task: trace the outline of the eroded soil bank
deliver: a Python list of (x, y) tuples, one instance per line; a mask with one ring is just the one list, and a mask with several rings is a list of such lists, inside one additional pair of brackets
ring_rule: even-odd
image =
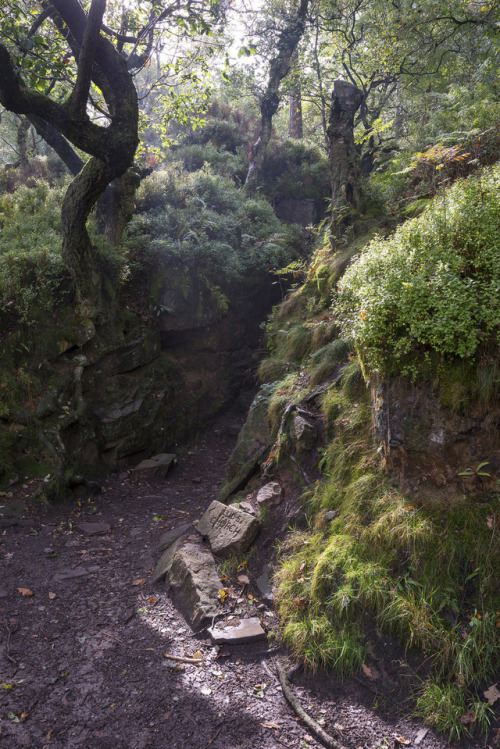
[[(163, 585), (150, 585), (149, 578), (159, 555), (155, 548), (165, 530), (198, 517), (217, 494), (227, 460), (246, 414), (233, 409), (217, 419), (179, 458), (179, 464), (163, 481), (139, 479), (128, 471), (108, 477), (103, 493), (90, 497), (87, 492), (64, 506), (48, 508), (29, 500), (36, 484), (24, 483), (14, 486), (0, 525), (0, 685), (0, 749), (27, 747), (53, 749), (95, 748), (160, 749), (171, 748), (266, 749), (320, 746), (286, 704), (272, 663), (278, 656), (291, 666), (284, 651), (263, 653), (277, 644), (272, 639), (249, 646), (213, 646), (204, 631), (196, 637), (172, 605)], [(380, 675), (370, 679), (366, 674), (343, 684), (336, 678), (295, 673), (291, 682), (305, 709), (348, 749), (413, 745), (425, 749), (444, 749), (448, 743), (408, 716), (410, 710), (393, 675), (400, 667), (397, 654), (388, 647)], [(269, 631), (277, 626), (273, 611), (259, 601), (250, 560), (248, 569), (251, 585), (233, 590), (232, 610), (259, 616)], [(164, 654), (203, 658), (201, 666), (167, 659)], [(466, 740), (461, 747), (480, 747), (479, 741)]]

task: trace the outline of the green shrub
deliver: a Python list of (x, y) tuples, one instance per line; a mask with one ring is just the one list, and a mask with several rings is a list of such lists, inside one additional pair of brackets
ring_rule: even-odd
[(61, 237), (60, 208), (65, 188), (52, 188), (45, 182), (38, 182), (32, 187), (21, 186), (14, 193), (3, 195), (0, 199), (0, 309), (18, 315), (23, 322), (31, 322), (66, 301), (71, 288), (69, 275), (61, 256)]
[(131, 263), (156, 264), (159, 257), (178, 267), (194, 270), (210, 284), (217, 284), (224, 292), (233, 283), (247, 283), (290, 260), (287, 229), (277, 219), (269, 203), (261, 199), (248, 198), (229, 178), (213, 174), (207, 166), (196, 172), (186, 173), (171, 165), (166, 169), (156, 172), (142, 183), (138, 196), (138, 211), (129, 225), (126, 242)]
[(495, 167), (479, 176), (459, 182), (434, 200), (421, 216), (404, 224), (389, 239), (375, 238), (346, 272), (339, 284), (336, 305), (345, 335), (352, 337), (368, 369), (387, 374), (421, 375), (439, 359), (479, 359), (484, 351), (498, 351), (500, 320), (500, 167)]

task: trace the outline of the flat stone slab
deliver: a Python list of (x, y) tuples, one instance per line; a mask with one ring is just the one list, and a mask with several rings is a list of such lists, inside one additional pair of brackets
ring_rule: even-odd
[(281, 502), (282, 496), (282, 488), (278, 482), (270, 482), (259, 489), (256, 499), (259, 506), (269, 507), (277, 505)]
[(162, 453), (142, 461), (133, 469), (136, 472), (146, 472), (160, 478), (165, 478), (170, 467), (175, 464), (177, 459), (175, 454)]
[(257, 617), (243, 619), (235, 626), (228, 625), (223, 627), (215, 626), (208, 629), (208, 632), (214, 644), (241, 644), (255, 642), (266, 638), (266, 633)]
[(91, 570), (82, 567), (78, 567), (74, 569), (66, 569), (62, 570), (58, 573), (53, 578), (55, 582), (60, 582), (68, 580), (75, 579), (87, 576), (91, 574)]
[(213, 553), (222, 556), (227, 556), (244, 552), (248, 549), (254, 540), (259, 530), (260, 524), (257, 518), (233, 506), (227, 506), (215, 499), (209, 506), (197, 525), (197, 530), (200, 534), (208, 539)]
[(173, 547), (170, 547), (169, 552), (173, 551), (170, 565), (167, 574), (167, 583), (170, 588), (170, 593), (174, 603), (191, 625), (196, 628), (204, 624), (219, 612), (218, 599), (218, 593), (222, 584), (218, 575), (212, 554), (203, 546), (196, 544), (181, 544), (178, 540)]
[(180, 537), (176, 537), (164, 552), (159, 560), (153, 573), (151, 579), (154, 584), (164, 578), (170, 569), (172, 564), (173, 558), (180, 546)]
[(76, 528), (80, 530), (84, 533), (89, 536), (98, 535), (103, 535), (109, 533), (112, 527), (108, 524), (103, 522), (90, 523), (86, 522), (83, 522), (76, 525)]
[(177, 526), (163, 534), (156, 548), (158, 550), (166, 551), (171, 545), (183, 535), (193, 528), (192, 524), (189, 522), (183, 523)]

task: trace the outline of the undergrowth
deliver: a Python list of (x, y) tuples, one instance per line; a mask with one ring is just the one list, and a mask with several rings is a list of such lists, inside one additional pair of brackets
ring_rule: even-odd
[[(312, 393), (320, 393), (325, 439), (319, 462), (321, 478), (303, 494), (310, 529), (291, 532), (280, 548), (280, 566), (275, 577), (283, 640), (308, 669), (333, 668), (343, 677), (354, 673), (371, 660), (367, 644), (374, 632), (398, 639), (404, 648), (421, 654), (423, 665), (416, 688), (415, 712), (452, 739), (487, 730), (493, 713), (481, 693), (494, 682), (500, 666), (500, 588), (497, 577), (500, 566), (500, 492), (477, 497), (447, 496), (441, 491), (409, 496), (394, 486), (380, 468), (380, 457), (373, 439), (371, 404), (361, 366), (351, 338), (338, 338), (338, 324), (318, 280), (318, 267), (323, 266), (329, 284), (340, 260), (323, 251), (320, 265), (313, 260), (303, 286), (289, 297), (266, 326), (271, 355), (261, 366), (261, 377), (273, 383), (269, 407), (269, 420), (276, 434), (287, 405), (302, 402)], [(441, 371), (441, 396), (446, 405), (465, 406), (472, 393), (480, 399), (479, 388), (474, 389), (469, 381), (479, 377), (477, 366), (470, 369), (460, 359)], [(497, 381), (494, 356), (483, 374), (484, 392)], [(322, 325), (328, 329), (326, 340), (314, 332)]]
[[(372, 438), (370, 405), (357, 360), (343, 365), (342, 378), (327, 389), (322, 401), (329, 439), (321, 457), (322, 479), (305, 495), (311, 527), (310, 531), (292, 533), (281, 550), (281, 566), (276, 578), (284, 641), (308, 668), (333, 667), (343, 676), (357, 671), (366, 660), (365, 636), (369, 622), (374, 619), (378, 630), (397, 637), (406, 648), (418, 648), (432, 666), (429, 682), (423, 683), (416, 710), (431, 723), (454, 737), (467, 733), (473, 724), (484, 731), (488, 724), (489, 706), (476, 696), (479, 685), (489, 686), (500, 666), (500, 593), (497, 576), (500, 565), (500, 495), (493, 494), (483, 501), (465, 498), (450, 501), (441, 496), (409, 497), (390, 485), (379, 469), (379, 462)], [(336, 517), (327, 523), (326, 512), (336, 510)], [(465, 715), (473, 715), (468, 724)]]

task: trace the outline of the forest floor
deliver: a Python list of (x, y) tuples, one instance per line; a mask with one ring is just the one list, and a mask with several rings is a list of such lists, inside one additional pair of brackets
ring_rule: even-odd
[[(288, 668), (293, 664), (284, 651), (263, 653), (274, 641), (235, 646), (213, 646), (204, 631), (197, 637), (173, 606), (163, 585), (148, 582), (159, 555), (157, 546), (164, 531), (198, 517), (215, 496), (245, 413), (233, 410), (218, 417), (192, 445), (179, 453), (178, 466), (163, 480), (147, 480), (127, 471), (109, 476), (100, 495), (83, 494), (64, 505), (48, 507), (30, 499), (36, 484), (22, 480), (12, 488), (12, 497), (0, 497), (7, 507), (0, 521), (0, 748), (32, 747), (36, 749), (209, 749), (270, 749), (321, 746), (286, 703), (277, 678), (273, 659), (280, 657)], [(443, 749), (450, 744), (410, 716), (411, 710), (388, 673), (397, 666), (396, 652), (386, 649), (387, 668), (377, 682), (366, 674), (344, 682), (333, 676), (295, 673), (291, 683), (304, 708), (347, 749), (412, 746), (422, 749)], [(261, 603), (253, 585), (235, 593), (235, 605), (259, 616), (271, 632), (278, 625), (274, 613)], [(164, 654), (202, 658), (201, 666), (167, 659)], [(470, 739), (454, 746), (476, 748), (485, 744)]]

